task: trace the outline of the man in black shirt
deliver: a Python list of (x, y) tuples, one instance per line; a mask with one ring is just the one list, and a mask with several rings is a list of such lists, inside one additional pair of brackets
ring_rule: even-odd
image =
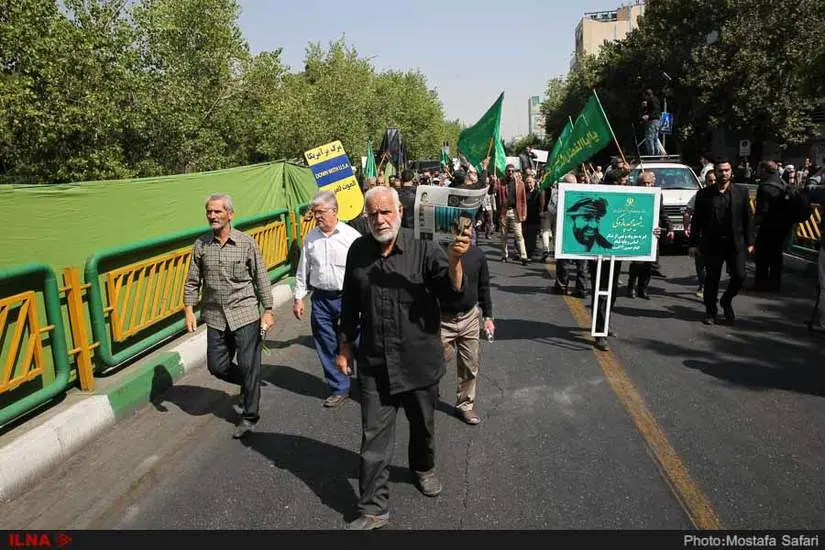
[(730, 279), (726, 290), (719, 301), (727, 321), (732, 324), (736, 317), (731, 302), (741, 289), (745, 276), (746, 255), (753, 252), (752, 218), (747, 189), (733, 186), (731, 163), (724, 159), (716, 162), (717, 185), (703, 188), (696, 193), (694, 214), (691, 221), (689, 254), (692, 258), (698, 253), (705, 257), (706, 275), (704, 294), (704, 302), (706, 310), (705, 324), (712, 325), (716, 322), (718, 290), (723, 264), (726, 264)]
[(401, 204), (403, 207), (403, 214), (401, 226), (406, 228), (413, 229), (414, 225), (414, 207), (416, 192), (416, 187), (414, 184), (414, 172), (409, 169), (404, 169), (401, 174), (401, 185), (397, 190)]
[(783, 266), (783, 248), (793, 225), (786, 214), (784, 201), (787, 185), (780, 177), (776, 163), (770, 161), (762, 161), (759, 166), (760, 183), (756, 195), (756, 210), (754, 221), (757, 235), (755, 245), (755, 272), (754, 291), (779, 292), (781, 288), (781, 278)]
[(415, 240), (413, 231), (400, 227), (403, 210), (396, 191), (385, 187), (377, 187), (367, 192), (365, 199), (371, 234), (354, 241), (348, 253), (343, 291), (340, 333), (340, 353), (337, 359), (338, 370), (350, 374), (353, 357), (353, 343), (361, 330), (358, 351), (358, 376), (361, 390), (362, 436), (359, 487), (358, 518), (348, 524), (346, 528), (362, 530), (380, 528), (388, 523), (388, 489), (389, 467), (394, 444), (395, 423), (398, 407), (403, 407), (411, 424), (408, 451), (409, 467), (414, 472), (418, 487), (426, 496), (437, 496), (442, 490), (434, 469), (434, 413), (438, 395), (438, 384), (446, 369), (440, 337), (440, 301), (452, 299), (466, 287), (462, 259), (469, 246), (469, 237), (466, 231), (454, 239), (447, 254), (432, 241)]
[(462, 259), (462, 265), (466, 283), (463, 294), (450, 297), (441, 301), (441, 340), (444, 347), (445, 362), (451, 361), (457, 349), (457, 383), (456, 412), (463, 421), (471, 425), (478, 425), (481, 420), (474, 410), (476, 391), (476, 382), (480, 364), (479, 354), (480, 312), (483, 317), (483, 327), (486, 332), (492, 334), (495, 330), (493, 319), (488, 267), (486, 257), (481, 249), (472, 245)]

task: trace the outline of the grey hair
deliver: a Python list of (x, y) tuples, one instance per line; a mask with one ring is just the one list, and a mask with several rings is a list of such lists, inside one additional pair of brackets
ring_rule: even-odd
[(368, 190), (365, 194), (365, 205), (373, 197), (384, 194), (391, 194), (393, 201), (393, 203), (396, 208), (401, 206), (400, 198), (395, 188), (386, 186), (377, 186)]
[(564, 175), (563, 180), (564, 183), (577, 183), (577, 181), (576, 176), (572, 173), (568, 172), (568, 173)]
[(338, 204), (336, 196), (334, 192), (326, 190), (328, 191), (319, 191), (315, 196), (311, 202), (311, 206), (314, 207), (321, 205), (333, 208), (337, 212), (338, 208)]
[(232, 199), (230, 195), (224, 194), (211, 194), (207, 199), (205, 205), (206, 207), (211, 202), (222, 200), (224, 204), (225, 209), (229, 212), (234, 212), (234, 204)]

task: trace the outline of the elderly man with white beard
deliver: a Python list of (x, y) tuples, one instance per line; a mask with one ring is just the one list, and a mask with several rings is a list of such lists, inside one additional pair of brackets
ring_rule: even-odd
[(398, 408), (403, 407), (409, 422), (408, 462), (416, 485), (425, 496), (436, 497), (443, 488), (435, 473), (434, 414), (438, 396), (438, 383), (446, 371), (440, 336), (441, 316), (439, 299), (460, 295), (465, 284), (461, 258), (469, 248), (469, 230), (455, 237), (446, 254), (435, 242), (415, 239), (412, 230), (400, 227), (403, 209), (396, 190), (378, 186), (367, 192), (365, 198), (370, 235), (361, 237), (353, 243), (348, 253), (343, 291), (338, 368), (347, 375), (352, 373), (353, 343), (360, 330), (360, 342), (358, 348), (358, 378), (361, 391), (362, 439), (360, 454), (358, 517), (346, 525), (346, 529), (365, 530), (381, 528), (389, 522), (388, 481), (395, 436), (395, 424)]

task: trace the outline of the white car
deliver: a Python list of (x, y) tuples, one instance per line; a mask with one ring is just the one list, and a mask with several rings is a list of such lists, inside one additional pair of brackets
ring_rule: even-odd
[(664, 211), (671, 223), (676, 236), (675, 243), (682, 244), (686, 243), (683, 215), (690, 200), (702, 186), (698, 178), (689, 166), (676, 162), (654, 161), (636, 165), (631, 168), (628, 185), (637, 185), (643, 167), (644, 171), (651, 171), (655, 173), (655, 186), (662, 189)]

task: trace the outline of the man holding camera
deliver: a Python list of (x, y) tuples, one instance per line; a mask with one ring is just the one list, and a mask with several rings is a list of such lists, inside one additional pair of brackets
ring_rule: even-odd
[(476, 382), (480, 363), (480, 347), (479, 342), (481, 319), (485, 333), (491, 338), (495, 330), (493, 319), (488, 267), (486, 257), (482, 250), (475, 246), (471, 246), (461, 260), (466, 281), (466, 285), (463, 293), (450, 296), (441, 301), (441, 339), (444, 350), (445, 361), (450, 362), (456, 355), (457, 363), (457, 375), (456, 414), (468, 425), (477, 425), (482, 421), (475, 411)]

